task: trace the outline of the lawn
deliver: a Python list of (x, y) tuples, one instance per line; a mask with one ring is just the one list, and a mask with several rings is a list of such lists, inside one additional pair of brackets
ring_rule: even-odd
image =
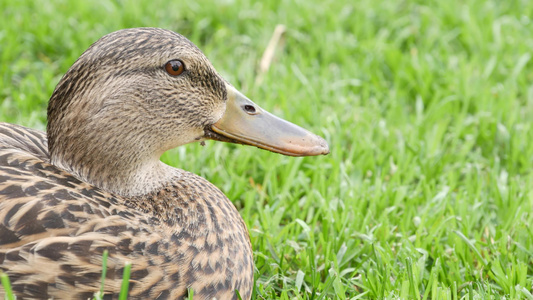
[[(323, 157), (291, 158), (250, 147), (213, 142), (188, 145), (165, 153), (163, 161), (200, 175), (217, 185), (237, 206), (249, 229), (255, 257), (255, 299), (510, 299), (533, 299), (533, 14), (533, 0), (498, 1), (472, 0), (311, 1), (307, 0), (265, 1), (238, 0), (212, 1), (79, 1), (0, 1), (0, 120), (44, 130), (47, 100), (63, 73), (90, 44), (105, 34), (122, 28), (147, 26), (168, 28), (187, 36), (203, 50), (221, 74), (257, 104), (328, 139), (332, 153)], [(283, 24), (286, 30), (276, 46), (274, 57), (267, 70), (258, 67), (277, 24)]]

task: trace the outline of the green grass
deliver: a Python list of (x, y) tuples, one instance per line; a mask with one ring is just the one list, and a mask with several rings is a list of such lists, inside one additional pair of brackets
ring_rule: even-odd
[(15, 298), (14, 294), (13, 293), (10, 281), (8, 276), (6, 275), (8, 274), (2, 273), (0, 271), (0, 278), (1, 284), (5, 292), (5, 300), (14, 300)]
[[(118, 299), (121, 300), (126, 300), (128, 296), (129, 285), (129, 281), (131, 273), (131, 268), (132, 262), (125, 262), (124, 267), (122, 279), (121, 288)], [(93, 300), (104, 300), (104, 285), (106, 277), (107, 269), (108, 250), (104, 250), (102, 257), (102, 270), (100, 290), (97, 294), (96, 292)]]
[[(106, 33), (125, 27), (153, 26), (167, 28), (186, 35), (203, 50), (223, 76), (262, 107), (327, 138), (332, 154), (323, 157), (291, 158), (248, 147), (209, 142), (206, 146), (188, 145), (164, 154), (164, 161), (203, 176), (222, 189), (240, 211), (250, 231), (256, 266), (254, 299), (510, 299), (533, 299), (533, 110), (533, 2), (528, 0), (494, 1), (479, 0), (303, 1), (173, 1), (153, 0), (140, 5), (133, 1), (72, 2), (55, 0), (43, 7), (44, 2), (0, 0), (0, 120), (44, 130), (46, 103), (61, 75), (92, 42)], [(258, 63), (276, 25), (284, 24), (288, 29), (267, 74), (258, 82)]]

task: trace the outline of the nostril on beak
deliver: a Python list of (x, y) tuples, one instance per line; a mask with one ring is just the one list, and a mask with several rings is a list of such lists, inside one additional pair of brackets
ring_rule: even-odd
[(250, 105), (244, 105), (243, 108), (247, 113), (251, 114), (255, 114), (256, 112), (256, 110), (254, 106)]

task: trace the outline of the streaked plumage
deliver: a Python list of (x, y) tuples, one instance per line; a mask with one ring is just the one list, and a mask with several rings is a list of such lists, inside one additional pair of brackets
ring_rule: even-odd
[[(235, 289), (243, 299), (250, 299), (253, 283), (253, 258), (248, 234), (244, 222), (233, 205), (222, 192), (206, 180), (194, 174), (164, 165), (158, 160), (161, 154), (174, 147), (207, 138), (253, 145), (289, 155), (314, 155), (328, 153), (327, 146), (323, 140), (291, 124), (281, 122), (277, 130), (273, 124), (281, 120), (269, 118), (268, 128), (274, 127), (274, 139), (241, 132), (232, 128), (258, 122), (255, 116), (272, 117), (239, 93), (219, 76), (200, 50), (182, 36), (167, 30), (148, 28), (121, 30), (105, 36), (90, 47), (62, 78), (49, 102), (47, 134), (16, 125), (0, 123), (0, 269), (8, 274), (19, 299), (42, 298), (91, 298), (100, 287), (102, 253), (106, 249), (110, 252), (105, 287), (106, 294), (114, 299), (118, 295), (124, 262), (131, 261), (130, 297), (137, 299), (180, 299), (186, 296), (188, 287), (194, 290), (195, 299), (236, 299)], [(183, 61), (186, 67), (184, 75), (173, 77), (165, 72), (165, 63), (174, 58)], [(237, 116), (227, 117), (234, 101), (254, 106), (254, 113), (245, 112), (242, 104), (235, 105), (238, 114), (243, 114), (244, 122)]]

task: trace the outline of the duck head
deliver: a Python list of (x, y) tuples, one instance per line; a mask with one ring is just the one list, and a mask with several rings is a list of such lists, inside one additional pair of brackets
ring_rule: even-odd
[(153, 190), (176, 175), (175, 171), (160, 162), (159, 158), (165, 151), (187, 143), (209, 139), (250, 145), (286, 155), (301, 156), (325, 154), (329, 153), (328, 145), (323, 139), (298, 126), (274, 116), (261, 108), (238, 91), (219, 75), (203, 53), (192, 43), (184, 37), (171, 31), (153, 28), (137, 28), (118, 31), (104, 36), (83, 53), (59, 82), (49, 102), (47, 131), (51, 163), (71, 173), (80, 179), (112, 192), (127, 196), (139, 195)]

